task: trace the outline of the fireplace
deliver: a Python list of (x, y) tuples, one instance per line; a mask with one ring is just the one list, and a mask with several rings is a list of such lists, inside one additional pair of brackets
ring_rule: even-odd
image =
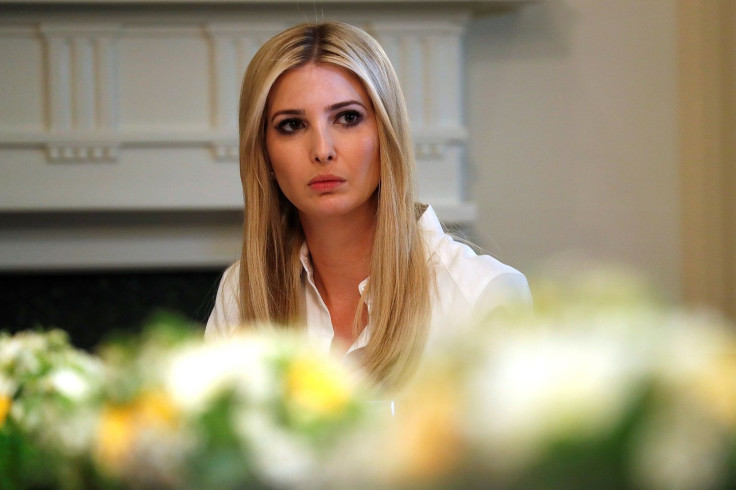
[[(5, 296), (18, 306), (4, 313), (3, 322), (19, 327), (63, 322), (19, 312), (46, 308), (33, 302), (55, 290), (80, 291), (80, 297), (60, 295), (64, 308), (90, 309), (84, 303), (106, 284), (118, 284), (109, 287), (108, 308), (125, 304), (121, 290), (166, 304), (157, 294), (196, 282), (201, 301), (183, 296), (185, 314), (197, 322), (206, 319), (208, 295), (224, 267), (238, 257), (243, 203), (238, 170), (236, 118), (240, 80), (248, 62), (262, 41), (289, 25), (305, 21), (337, 18), (363, 27), (380, 41), (397, 70), (408, 103), (416, 145), (419, 198), (432, 204), (444, 222), (472, 226), (477, 210), (467, 196), (466, 127), (464, 123), (464, 31), (473, 15), (505, 15), (524, 1), (386, 0), (301, 2), (281, 0), (103, 1), (21, 0), (4, 4), (0, 28), (0, 86), (0, 273)], [(70, 314), (79, 329), (95, 329), (112, 323), (103, 317), (82, 321), (82, 315)], [(135, 324), (141, 315), (126, 316), (122, 305), (115, 325)], [(140, 286), (126, 286), (126, 275), (139, 281)], [(44, 304), (57, 308), (51, 296)]]

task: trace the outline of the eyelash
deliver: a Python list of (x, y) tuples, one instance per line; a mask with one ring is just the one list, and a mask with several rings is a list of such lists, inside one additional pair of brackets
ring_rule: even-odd
[(337, 116), (336, 121), (344, 118), (347, 116), (353, 117), (355, 118), (353, 122), (347, 122), (339, 123), (347, 127), (351, 127), (356, 125), (360, 123), (363, 119), (363, 115), (359, 112), (355, 110), (349, 110), (342, 112)]
[[(290, 118), (289, 119), (285, 119), (279, 122), (275, 127), (276, 130), (283, 134), (288, 135), (295, 133), (298, 129), (302, 129), (304, 127), (304, 123), (300, 119)], [(298, 125), (297, 128), (286, 129), (291, 125)]]
[[(348, 110), (340, 113), (335, 117), (335, 122), (345, 127), (352, 127), (358, 125), (363, 120), (363, 116), (359, 111), (353, 110)], [(289, 118), (283, 120), (276, 124), (275, 129), (282, 134), (287, 135), (293, 134), (300, 129), (304, 129), (305, 125), (301, 119), (295, 118)], [(337, 122), (347, 117), (351, 117), (355, 119), (351, 122)], [(290, 126), (297, 126), (296, 128), (286, 129)]]

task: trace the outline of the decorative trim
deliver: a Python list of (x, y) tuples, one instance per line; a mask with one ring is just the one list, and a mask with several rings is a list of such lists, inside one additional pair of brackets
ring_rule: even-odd
[(20, 37), (33, 38), (38, 36), (39, 32), (38, 28), (36, 24), (23, 25), (9, 24), (0, 24), (0, 38), (7, 37)]
[(238, 161), (239, 151), (239, 146), (237, 141), (218, 141), (220, 142), (213, 141), (211, 144), (214, 159), (217, 161)]
[(75, 142), (67, 144), (49, 144), (45, 145), (48, 160), (52, 163), (86, 163), (113, 162), (117, 160), (119, 144), (115, 143), (102, 144), (98, 143), (83, 143)]
[(116, 73), (117, 64), (116, 39), (122, 32), (122, 25), (113, 23), (92, 24), (64, 22), (66, 23), (41, 23), (39, 29), (46, 45), (46, 72), (48, 76), (49, 119), (51, 132), (61, 132), (74, 131), (84, 133), (115, 130), (117, 126), (118, 107)]
[(71, 50), (69, 40), (64, 38), (46, 38), (46, 50), (47, 54), (46, 65), (46, 70), (48, 74), (48, 89), (50, 104), (49, 120), (51, 129), (57, 131), (69, 131), (72, 126), (71, 103), (72, 99), (71, 82)]
[(264, 41), (268, 39), (288, 26), (288, 24), (279, 22), (261, 22), (211, 22), (207, 23), (204, 29), (207, 34), (211, 36), (225, 36), (233, 38), (254, 38), (259, 41), (259, 45)]
[(260, 45), (272, 36), (284, 28), (284, 24), (261, 24), (251, 23), (213, 22), (204, 25), (204, 31), (210, 39), (211, 54), (213, 69), (212, 78), (212, 85), (215, 89), (212, 112), (213, 125), (215, 130), (237, 132), (237, 111), (240, 86), (244, 71)]
[[(116, 142), (106, 142), (106, 138), (95, 138), (95, 133), (83, 133), (78, 136), (58, 136), (50, 138), (41, 133), (29, 133), (23, 134), (16, 133), (12, 135), (0, 133), (0, 148), (44, 148), (47, 152), (48, 161), (56, 163), (81, 161), (85, 162), (106, 161), (115, 161), (118, 157), (121, 148), (140, 148), (149, 147), (153, 144), (167, 147), (192, 146), (209, 147), (212, 151), (212, 159), (218, 161), (238, 161), (239, 147), (237, 139), (224, 138), (205, 133), (196, 133), (136, 134), (116, 133)], [(415, 151), (417, 159), (442, 159), (446, 157), (448, 147), (463, 145), (466, 138), (461, 135), (435, 135), (428, 134), (415, 137)]]
[(393, 64), (405, 93), (406, 102), (414, 122), (417, 127), (443, 132), (447, 128), (463, 128), (461, 117), (462, 68), (460, 62), (463, 56), (461, 38), (465, 30), (464, 23), (468, 18), (463, 16), (458, 19), (412, 22), (383, 21), (370, 23), (368, 29), (381, 43)]
[(122, 24), (113, 22), (96, 22), (92, 23), (86, 22), (43, 22), (39, 24), (39, 32), (47, 38), (87, 38), (116, 36), (122, 32)]
[(205, 33), (204, 29), (200, 24), (192, 23), (173, 24), (158, 22), (159, 23), (135, 24), (127, 24), (124, 28), (121, 34), (126, 37), (130, 37), (143, 39), (156, 38), (182, 38), (180, 37), (197, 38), (202, 37)]
[(423, 142), (415, 144), (416, 150), (415, 149), (417, 159), (443, 159), (445, 156), (445, 152), (446, 144), (443, 142), (435, 142), (431, 143)]
[(373, 21), (366, 24), (366, 30), (372, 34), (378, 36), (387, 35), (402, 36), (407, 35), (424, 37), (436, 35), (443, 36), (447, 35), (454, 36), (462, 36), (465, 31), (465, 25), (470, 19), (470, 13), (454, 13), (456, 14), (446, 16), (441, 20), (423, 20), (419, 21), (393, 20), (387, 20)]

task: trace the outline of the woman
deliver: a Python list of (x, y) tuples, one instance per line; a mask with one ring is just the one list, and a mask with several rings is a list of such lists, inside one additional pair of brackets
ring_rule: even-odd
[(335, 352), (356, 352), (368, 373), (387, 386), (395, 385), (409, 374), (417, 363), (430, 331), (441, 329), (451, 320), (475, 310), (489, 310), (512, 301), (530, 301), (528, 286), (524, 275), (488, 256), (479, 256), (444, 233), (432, 209), (415, 203), (413, 145), (405, 103), (393, 68), (378, 43), (364, 31), (341, 22), (297, 25), (268, 40), (253, 58), (245, 74), (240, 99), (240, 167), (245, 203), (242, 258), (224, 273), (206, 332), (207, 338), (228, 336), (242, 324), (266, 322), (287, 325), (305, 324), (309, 336)]

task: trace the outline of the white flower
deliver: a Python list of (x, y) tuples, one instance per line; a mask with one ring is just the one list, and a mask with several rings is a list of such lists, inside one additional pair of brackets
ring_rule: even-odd
[(187, 410), (198, 411), (204, 408), (209, 401), (224, 389), (237, 386), (240, 394), (251, 400), (262, 400), (270, 396), (276, 388), (275, 381), (264, 360), (269, 352), (269, 347), (267, 343), (254, 338), (237, 338), (221, 343), (212, 343), (183, 348), (175, 354), (168, 368), (165, 382), (174, 402)]
[(181, 478), (185, 476), (181, 469), (186, 463), (186, 457), (194, 446), (196, 440), (191, 432), (185, 427), (178, 427), (177, 430), (160, 430), (161, 428), (149, 428), (140, 432), (134, 446), (134, 459), (125, 477), (130, 483), (132, 488), (178, 488), (185, 487)]
[(558, 437), (577, 439), (604, 433), (617, 421), (634, 394), (637, 361), (629, 358), (616, 339), (568, 332), (549, 335), (520, 332), (512, 333), (488, 353), (488, 359), (475, 373), (470, 381), (471, 398), (477, 401), (470, 406), (471, 422), (468, 430), (479, 432), (508, 457), (509, 461), (499, 461), (500, 465), (513, 467), (533, 457), (545, 444)]
[(2, 373), (0, 371), (0, 396), (11, 397), (13, 396), (17, 388), (17, 384), (11, 379)]
[(52, 387), (62, 395), (74, 401), (82, 401), (90, 392), (90, 386), (88, 381), (76, 371), (68, 367), (63, 367), (52, 372), (49, 377), (48, 380)]
[(15, 359), (19, 353), (23, 351), (23, 346), (19, 340), (13, 337), (0, 340), (0, 367), (6, 370)]
[(726, 468), (726, 438), (719, 428), (691, 406), (681, 403), (677, 403), (662, 410), (649, 419), (642, 434), (638, 437), (631, 453), (632, 467), (639, 484), (646, 488), (654, 490), (704, 490), (718, 486)]
[(654, 366), (655, 372), (662, 380), (670, 385), (681, 386), (697, 381), (703, 370), (708, 368), (714, 361), (724, 356), (734, 356), (734, 336), (733, 331), (706, 315), (700, 314), (681, 315), (671, 317), (669, 328), (661, 346), (661, 355), (657, 356), (657, 362)]
[(83, 454), (91, 448), (97, 433), (99, 415), (95, 410), (89, 409), (80, 410), (69, 417), (54, 421), (53, 427), (50, 434), (46, 437), (54, 438), (53, 442), (57, 444), (63, 449), (66, 454), (75, 455)]
[(295, 432), (285, 431), (276, 426), (272, 417), (263, 411), (250, 410), (246, 408), (235, 415), (234, 426), (248, 452), (246, 456), (254, 463), (254, 469), (260, 477), (269, 483), (277, 487), (302, 488), (308, 487), (315, 479), (317, 467), (315, 457), (309, 446), (308, 442)]

